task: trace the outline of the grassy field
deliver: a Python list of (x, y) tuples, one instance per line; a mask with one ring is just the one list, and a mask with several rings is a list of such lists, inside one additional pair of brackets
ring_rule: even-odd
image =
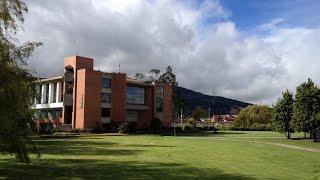
[[(203, 133), (185, 136), (181, 135), (176, 137), (170, 136), (95, 136), (60, 138), (48, 138), (40, 139), (37, 143), (42, 155), (40, 159), (33, 159), (29, 166), (16, 162), (10, 157), (0, 157), (0, 178), (31, 179), (125, 179), (245, 179), (320, 179), (320, 143), (314, 143), (309, 140), (287, 140), (280, 134), (272, 132), (240, 132), (226, 131), (215, 135)], [(295, 138), (302, 136), (298, 133)]]

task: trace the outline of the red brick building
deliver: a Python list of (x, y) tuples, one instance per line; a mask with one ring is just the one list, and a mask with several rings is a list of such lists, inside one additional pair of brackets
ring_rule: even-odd
[(237, 117), (237, 115), (228, 114), (226, 115), (213, 115), (211, 119), (211, 122), (217, 123), (228, 124), (233, 122)]
[(112, 123), (133, 122), (137, 122), (138, 128), (148, 128), (152, 119), (156, 117), (160, 119), (164, 127), (171, 127), (172, 121), (172, 114), (170, 106), (172, 89), (170, 85), (157, 82), (148, 83), (138, 82), (136, 79), (128, 78), (125, 73), (110, 73), (98, 71), (93, 69), (93, 59), (79, 56), (65, 57), (64, 64), (64, 76), (42, 79), (37, 82), (37, 95), (31, 108), (36, 110), (36, 123), (45, 125), (50, 124), (55, 127), (58, 126), (68, 126), (74, 128), (93, 128)]

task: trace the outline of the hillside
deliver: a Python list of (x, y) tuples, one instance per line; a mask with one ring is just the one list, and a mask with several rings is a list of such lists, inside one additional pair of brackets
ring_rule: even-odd
[(199, 106), (202, 108), (207, 110), (211, 105), (212, 111), (211, 109), (211, 114), (220, 114), (218, 115), (225, 114), (231, 114), (229, 113), (236, 114), (239, 110), (240, 109), (252, 104), (244, 102), (223, 97), (219, 96), (212, 96), (203, 94), (199, 92), (192, 91), (192, 90), (181, 87), (179, 87), (180, 93), (181, 91), (181, 96), (185, 99), (186, 103), (186, 108), (184, 114), (191, 114), (194, 108), (198, 107)]

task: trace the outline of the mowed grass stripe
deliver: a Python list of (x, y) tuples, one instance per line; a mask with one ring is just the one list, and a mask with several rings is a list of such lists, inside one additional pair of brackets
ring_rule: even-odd
[[(45, 139), (37, 141), (39, 148), (42, 153), (42, 157), (38, 160), (34, 158), (31, 165), (27, 167), (20, 163), (10, 160), (10, 156), (0, 159), (0, 178), (16, 178), (21, 176), (27, 179), (103, 179), (107, 178), (116, 179), (313, 179), (318, 176), (316, 172), (318, 165), (320, 168), (320, 156), (316, 153), (276, 146), (268, 143), (283, 143), (292, 144), (302, 147), (307, 147), (311, 146), (309, 140), (287, 140), (280, 138), (260, 138), (270, 133), (270, 137), (283, 136), (272, 132), (241, 132), (241, 134), (230, 134), (233, 136), (228, 136), (228, 132), (222, 136), (215, 136), (206, 138), (200, 137), (188, 137), (138, 136), (95, 136), (53, 139)], [(319, 147), (317, 144), (312, 147)]]

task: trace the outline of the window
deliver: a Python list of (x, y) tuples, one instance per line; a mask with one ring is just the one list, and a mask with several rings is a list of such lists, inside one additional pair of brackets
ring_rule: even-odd
[(145, 88), (141, 87), (133, 86), (127, 86), (126, 95), (126, 103), (129, 104), (145, 104)]
[(56, 102), (57, 86), (57, 83), (54, 83), (53, 86), (53, 91), (52, 89), (53, 95), (53, 101), (51, 102)]
[(46, 84), (45, 87), (46, 88), (45, 91), (46, 91), (45, 98), (45, 102), (43, 103), (49, 103), (49, 84)]
[(127, 110), (126, 112), (126, 116), (127, 122), (137, 122), (137, 111), (131, 110)]
[(101, 117), (110, 117), (110, 109), (108, 108), (102, 108), (101, 111)]
[(102, 102), (103, 103), (110, 103), (111, 101), (111, 94), (109, 93), (102, 93), (102, 100), (101, 98)]
[(102, 88), (111, 88), (111, 79), (107, 78), (102, 78)]
[(163, 112), (163, 87), (156, 87), (156, 111), (159, 112)]

